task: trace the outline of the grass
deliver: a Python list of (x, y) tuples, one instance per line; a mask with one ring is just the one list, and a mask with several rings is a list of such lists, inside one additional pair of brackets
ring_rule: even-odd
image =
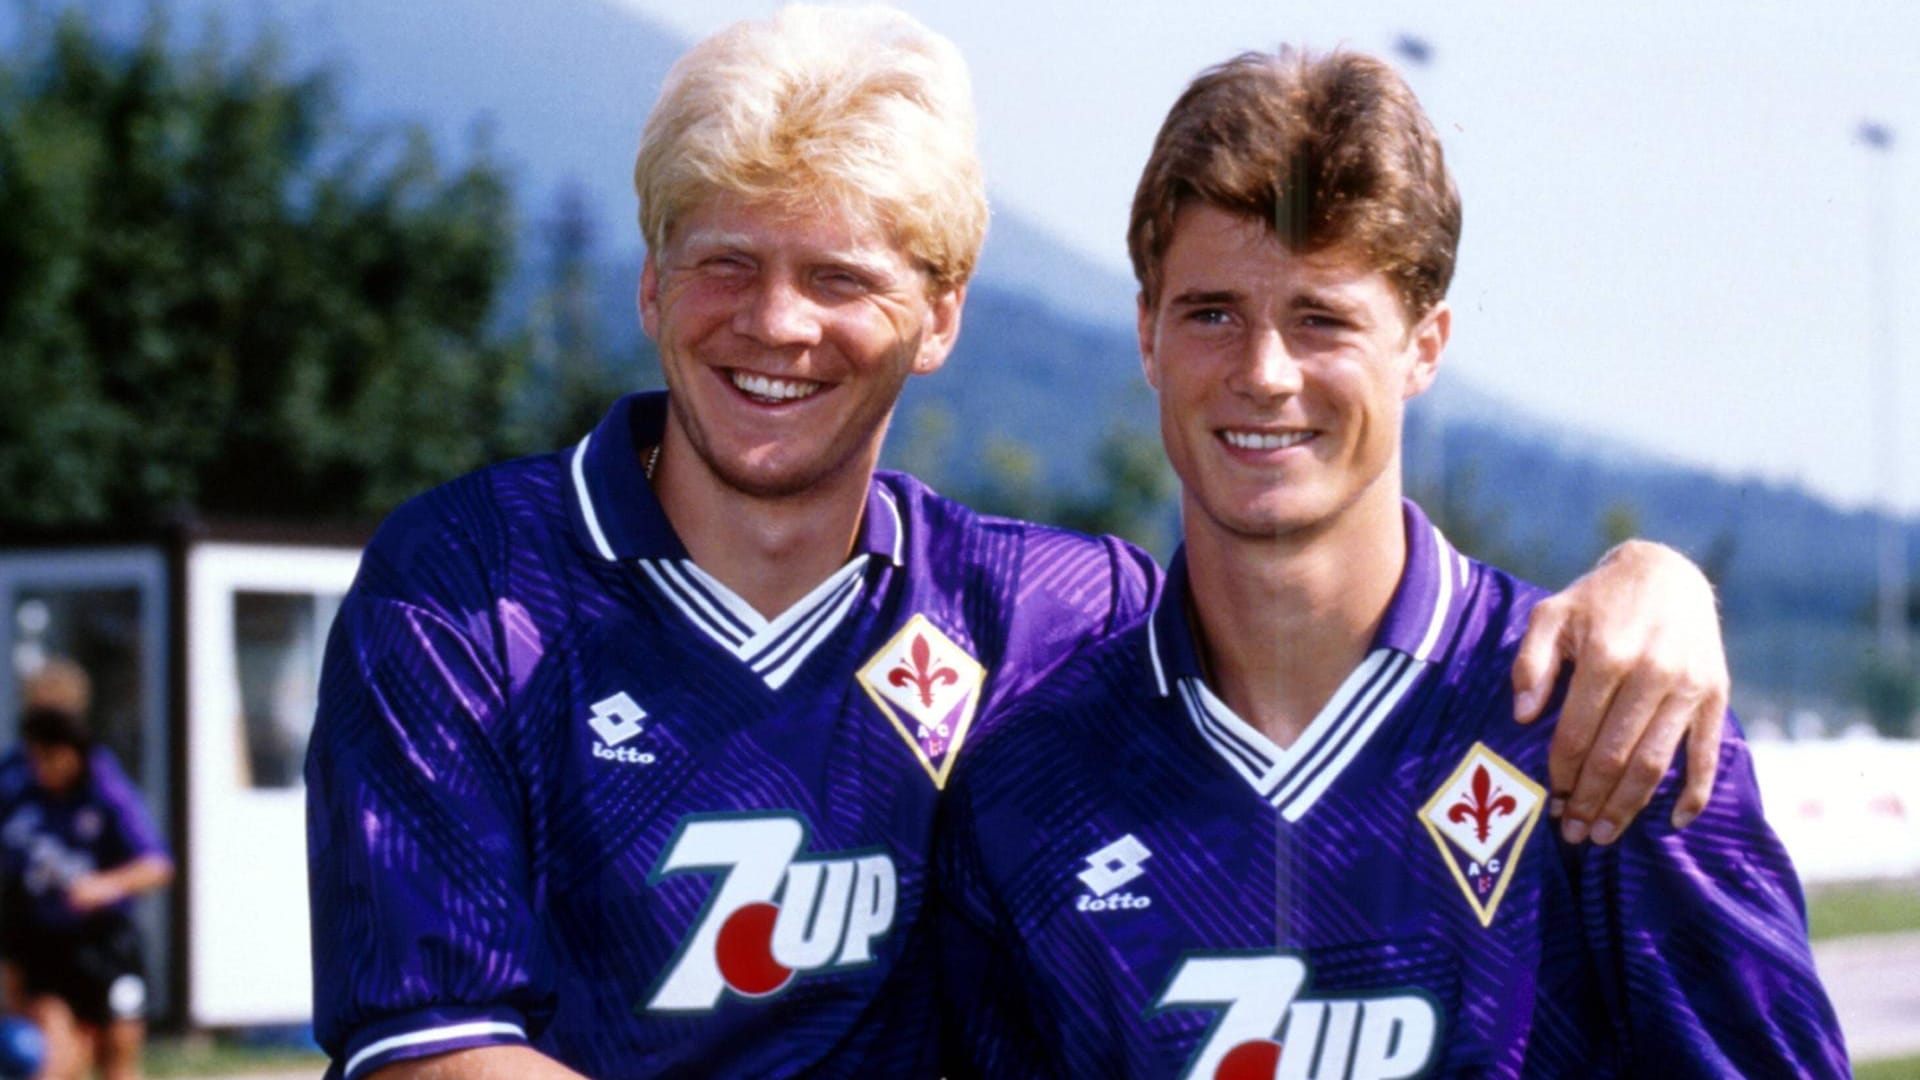
[(1854, 1066), (1854, 1080), (1920, 1080), (1920, 1055), (1858, 1064)]
[(1820, 887), (1809, 892), (1808, 901), (1811, 937), (1816, 941), (1858, 935), (1920, 930), (1920, 881), (1909, 880)]
[(303, 1072), (308, 1076), (317, 1076), (325, 1069), (326, 1059), (315, 1050), (285, 1045), (250, 1045), (208, 1035), (191, 1035), (183, 1037), (157, 1036), (149, 1039), (145, 1061), (147, 1076), (155, 1078), (201, 1078), (260, 1072)]

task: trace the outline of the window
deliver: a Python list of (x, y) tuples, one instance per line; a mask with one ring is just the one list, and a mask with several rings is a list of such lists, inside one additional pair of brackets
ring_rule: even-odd
[(339, 604), (339, 596), (242, 590), (233, 592), (234, 653), (237, 663), (245, 749), (243, 786), (267, 789), (298, 787), (301, 783), (303, 761), (316, 707), (318, 678), (325, 635)]

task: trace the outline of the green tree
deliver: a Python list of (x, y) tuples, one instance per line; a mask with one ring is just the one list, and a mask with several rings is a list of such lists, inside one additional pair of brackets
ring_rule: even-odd
[(951, 461), (952, 416), (941, 408), (920, 409), (894, 457), (900, 466), (952, 491), (957, 498), (980, 511), (1059, 525), (1091, 533), (1112, 533), (1142, 546), (1164, 561), (1171, 555), (1178, 530), (1176, 481), (1157, 436), (1118, 423), (1106, 433), (1088, 465), (1092, 483), (1083, 491), (1064, 490), (1048, 485), (1038, 455), (1021, 441), (999, 434), (991, 435), (979, 450), (982, 477), (973, 483), (947, 481), (945, 463)]
[(511, 202), (503, 178), (478, 140), (466, 166), (444, 169), (419, 131), (347, 132), (327, 73), (290, 76), (271, 40), (234, 51), (210, 28), (197, 45), (176, 48), (160, 7), (134, 42), (115, 41), (74, 12), (54, 19), (27, 11), (16, 50), (0, 59), (0, 386), (0, 523), (35, 524), (148, 521), (179, 513), (304, 517), (377, 514), (410, 493), (492, 458), (523, 449), (532, 433), (500, 423), (521, 388), (525, 349), (491, 329), (492, 306), (511, 266)]
[[(571, 444), (598, 422), (612, 400), (631, 390), (664, 385), (656, 348), (644, 335), (620, 335), (633, 343), (629, 350), (608, 344), (597, 320), (610, 270), (595, 260), (596, 237), (587, 198), (579, 184), (562, 185), (542, 230), (547, 266), (545, 287), (532, 310), (533, 381), (528, 403), (537, 446)], [(631, 296), (638, 282), (629, 271), (612, 290), (628, 299), (612, 307), (630, 321), (639, 319)]]
[(1857, 675), (1856, 698), (1865, 709), (1875, 729), (1887, 737), (1910, 737), (1916, 734), (1913, 721), (1920, 712), (1920, 670), (1912, 663), (1899, 658), (1882, 655), (1876, 652), (1863, 661)]

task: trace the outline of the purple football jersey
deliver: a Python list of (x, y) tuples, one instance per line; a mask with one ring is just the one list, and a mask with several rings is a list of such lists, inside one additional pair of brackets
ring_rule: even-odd
[(1178, 558), (1152, 619), (1071, 659), (968, 752), (945, 802), (936, 852), (947, 1076), (1258, 1077), (1844, 1077), (1848, 1068), (1837, 1022), (1812, 965), (1799, 882), (1760, 809), (1746, 745), (1730, 721), (1710, 808), (1686, 831), (1670, 828), (1677, 772), (1623, 838), (1610, 847), (1564, 845), (1545, 810), (1551, 718), (1527, 727), (1512, 721), (1510, 665), (1538, 589), (1460, 556), (1409, 502), (1407, 566), (1369, 653), (1294, 743), (1283, 749), (1235, 715), (1206, 685), (1186, 617), (1185, 563)]
[(335, 1060), (330, 1076), (358, 1077), (398, 1059), (484, 1045), (527, 1043), (598, 1080), (648, 1076), (885, 1076), (926, 1074), (935, 1052), (930, 930), (923, 919), (935, 800), (960, 750), (996, 710), (1081, 646), (1139, 618), (1156, 580), (1150, 559), (1122, 543), (973, 514), (898, 473), (875, 476), (851, 561), (782, 615), (768, 620), (691, 562), (644, 478), (640, 452), (661, 438), (667, 402), (658, 394), (625, 397), (575, 449), (487, 469), (418, 497), (395, 513), (369, 548), (329, 643), (307, 773), (317, 1038)]

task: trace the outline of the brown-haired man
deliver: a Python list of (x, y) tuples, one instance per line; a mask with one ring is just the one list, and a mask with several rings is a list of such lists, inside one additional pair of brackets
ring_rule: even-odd
[[(1798, 881), (1761, 815), (1745, 744), (1733, 730), (1720, 750), (1719, 786), (1701, 821), (1683, 833), (1656, 818), (1607, 846), (1568, 842), (1545, 826), (1550, 728), (1515, 725), (1508, 671), (1542, 590), (1459, 554), (1400, 491), (1402, 410), (1434, 380), (1453, 322), (1445, 297), (1460, 227), (1459, 201), (1431, 128), (1401, 79), (1375, 58), (1249, 53), (1200, 75), (1167, 117), (1136, 194), (1129, 240), (1141, 285), (1138, 332), (1147, 377), (1159, 394), (1163, 442), (1182, 485), (1184, 543), (1149, 621), (1078, 655), (1019, 703), (963, 760), (943, 810), (935, 866), (948, 910), (940, 925), (952, 1076), (1254, 1077), (1571, 1076), (1842, 1076), (1848, 1067), (1836, 1020), (1813, 970)], [(1680, 784), (1669, 774), (1653, 804), (1668, 810)]]

